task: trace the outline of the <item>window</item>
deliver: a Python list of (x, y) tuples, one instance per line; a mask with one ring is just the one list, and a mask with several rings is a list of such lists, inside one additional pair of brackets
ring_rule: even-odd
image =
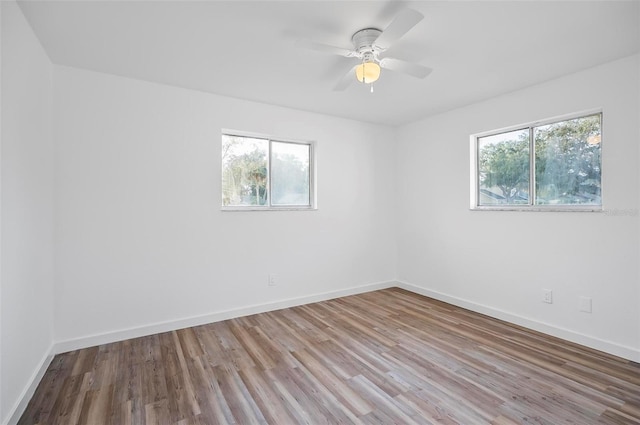
[(260, 137), (254, 137), (232, 134), (222, 134), (222, 205), (224, 209), (250, 209), (254, 210), (275, 209), (310, 209), (314, 208), (313, 173), (313, 144), (309, 142), (278, 141)]
[(601, 112), (558, 120), (550, 120), (521, 127), (472, 136), (472, 209), (491, 209), (570, 210), (600, 210), (602, 205), (601, 192)]

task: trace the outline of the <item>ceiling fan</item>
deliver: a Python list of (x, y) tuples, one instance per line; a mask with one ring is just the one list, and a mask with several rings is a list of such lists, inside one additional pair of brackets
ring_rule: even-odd
[(421, 13), (412, 9), (403, 9), (383, 31), (376, 28), (368, 28), (362, 29), (353, 34), (352, 41), (354, 47), (352, 50), (314, 42), (310, 40), (300, 40), (296, 43), (297, 47), (353, 58), (359, 59), (359, 63), (355, 65), (342, 77), (333, 90), (340, 91), (345, 89), (355, 80), (365, 84), (369, 84), (373, 93), (373, 83), (378, 80), (382, 68), (407, 74), (417, 78), (424, 78), (431, 73), (432, 69), (422, 65), (384, 56), (385, 51), (424, 18)]

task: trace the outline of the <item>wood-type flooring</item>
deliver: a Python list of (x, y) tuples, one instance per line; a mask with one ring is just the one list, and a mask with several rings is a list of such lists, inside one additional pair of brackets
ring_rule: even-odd
[(209, 324), (60, 354), (55, 357), (18, 424), (201, 425), (226, 424), (551, 424), (640, 424), (640, 365), (396, 288), (377, 291)]

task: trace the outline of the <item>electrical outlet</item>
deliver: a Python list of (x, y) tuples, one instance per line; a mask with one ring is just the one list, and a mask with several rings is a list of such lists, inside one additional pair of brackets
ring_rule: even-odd
[(588, 313), (592, 313), (592, 299), (589, 297), (584, 296), (580, 296), (579, 298), (580, 304), (580, 311), (583, 312)]
[(268, 275), (268, 286), (276, 286), (278, 282), (278, 275), (272, 273)]
[(543, 297), (542, 301), (545, 303), (553, 304), (553, 297), (552, 290), (548, 289), (543, 289)]

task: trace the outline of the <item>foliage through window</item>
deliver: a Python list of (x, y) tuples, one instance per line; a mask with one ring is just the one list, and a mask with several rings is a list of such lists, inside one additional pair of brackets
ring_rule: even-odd
[(593, 209), (601, 206), (601, 128), (602, 114), (598, 113), (559, 121), (553, 121), (508, 131), (473, 137), (475, 193), (472, 208), (505, 209), (534, 207), (540, 209)]
[(312, 171), (312, 143), (276, 141), (264, 138), (222, 134), (222, 207), (255, 209), (284, 208), (313, 208)]

